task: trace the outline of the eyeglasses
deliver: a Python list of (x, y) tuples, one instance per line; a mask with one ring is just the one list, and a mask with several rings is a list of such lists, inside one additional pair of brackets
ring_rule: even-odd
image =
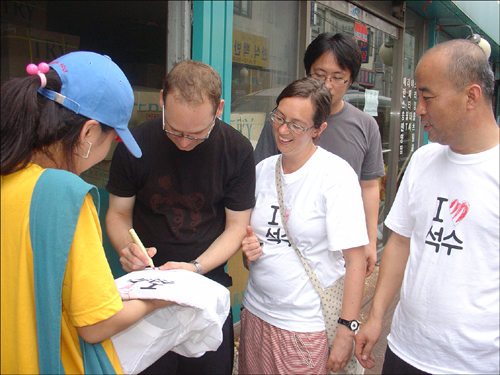
[(314, 127), (314, 125), (308, 128), (305, 128), (301, 126), (294, 123), (285, 121), (283, 118), (273, 112), (277, 109), (275, 108), (270, 114), (271, 119), (276, 125), (281, 126), (286, 123), (288, 129), (292, 132), (296, 134), (301, 134), (309, 130)]
[(309, 77), (312, 77), (326, 83), (329, 80), (331, 84), (335, 86), (341, 86), (345, 84), (349, 81), (350, 77), (346, 79), (338, 77), (327, 77), (323, 75), (314, 73), (313, 74), (309, 74)]
[(210, 134), (213, 129), (215, 125), (215, 121), (217, 116), (215, 116), (210, 126), (210, 128), (208, 132), (206, 137), (196, 137), (173, 132), (166, 129), (165, 127), (165, 123), (164, 106), (162, 106), (163, 129), (165, 132), (171, 135), (181, 138), (186, 138), (190, 140), (200, 141), (209, 139)]

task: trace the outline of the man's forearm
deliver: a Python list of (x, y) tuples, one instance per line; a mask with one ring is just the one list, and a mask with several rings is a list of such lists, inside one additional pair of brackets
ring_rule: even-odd
[(212, 244), (208, 249), (197, 258), (197, 260), (202, 266), (202, 270), (204, 274), (227, 262), (241, 247), (241, 243), (245, 235), (245, 231), (233, 230), (225, 230)]
[(129, 229), (132, 228), (132, 220), (127, 220), (119, 215), (111, 214), (106, 215), (106, 230), (111, 243), (116, 252), (120, 255), (120, 251), (126, 247), (133, 241), (128, 232)]
[(121, 250), (128, 246), (133, 240), (127, 231), (133, 226), (132, 210), (135, 202), (135, 198), (121, 198), (110, 194), (110, 203), (105, 220), (106, 226), (106, 231), (113, 247), (118, 252), (119, 256)]
[(242, 240), (246, 235), (246, 228), (249, 224), (251, 210), (247, 210), (235, 213), (234, 210), (230, 212), (231, 217), (226, 222), (226, 227), (223, 233), (213, 242), (209, 248), (196, 259), (202, 266), (202, 272), (205, 273), (223, 264), (233, 256), (241, 247)]
[(407, 262), (410, 250), (410, 238), (402, 236), (396, 233), (392, 233), (385, 247), (381, 261), (377, 284), (370, 314), (370, 318), (381, 321), (385, 313), (392, 302), (402, 283)]

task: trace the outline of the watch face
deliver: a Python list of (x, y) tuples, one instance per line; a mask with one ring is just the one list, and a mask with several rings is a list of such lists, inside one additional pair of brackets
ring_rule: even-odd
[(354, 331), (358, 329), (359, 325), (360, 324), (356, 321), (352, 321), (350, 325), (351, 330)]

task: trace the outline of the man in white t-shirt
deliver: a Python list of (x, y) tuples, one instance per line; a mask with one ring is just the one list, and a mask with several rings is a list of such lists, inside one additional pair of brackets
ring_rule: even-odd
[(475, 43), (465, 40), (453, 40), (435, 46), (424, 54), (416, 69), (416, 83), (419, 97), (417, 112), (432, 144), (420, 148), (412, 158), (385, 224), (393, 231), (384, 250), (376, 291), (368, 320), (356, 336), (356, 355), (363, 366), (369, 368), (374, 367), (373, 347), (380, 337), (383, 316), (401, 286), (400, 299), (393, 318), (382, 374), (469, 373), (499, 373), (499, 129), (492, 110), (494, 77), (485, 54)]

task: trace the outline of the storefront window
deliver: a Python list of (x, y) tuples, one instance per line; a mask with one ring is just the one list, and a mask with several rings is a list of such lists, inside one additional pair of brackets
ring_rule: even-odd
[(400, 134), (399, 145), (398, 176), (397, 180), (399, 184), (411, 156), (416, 149), (422, 145), (422, 132), (419, 125), (419, 119), (416, 115), (417, 99), (417, 93), (415, 81), (415, 69), (423, 50), (422, 45), (422, 29), (423, 20), (416, 14), (412, 11), (408, 9), (406, 24), (404, 42), (404, 58), (403, 71), (402, 94), (401, 120), (400, 125), (401, 129)]
[(289, 83), (298, 78), (298, 24), (299, 2), (293, 1), (268, 1), (264, 2), (256, 1), (251, 3), (250, 16), (243, 15), (241, 11), (246, 3), (251, 2), (235, 2), (233, 28), (231, 115), (231, 125), (237, 129), (250, 140), (255, 148), (267, 116), (274, 107), (275, 101), (282, 89)]
[[(107, 55), (123, 70), (134, 90), (134, 109), (129, 124), (130, 128), (162, 113), (158, 101), (166, 71), (167, 29), (167, 2), (147, 1), (131, 1), (120, 3), (109, 1), (3, 1), (1, 9), (2, 46), (1, 53), (1, 77), (2, 83), (11, 78), (26, 76), (25, 67), (30, 63), (49, 62), (64, 54), (79, 50), (90, 51)], [(91, 182), (101, 188), (104, 183), (99, 175)], [(115, 144), (103, 163), (110, 161)], [(92, 170), (98, 170), (98, 165)]]
[(252, 16), (252, 2), (250, 1), (241, 1), (235, 0), (233, 6), (233, 10), (234, 14), (249, 18), (253, 17)]
[[(285, 86), (298, 78), (298, 34), (299, 1), (255, 1), (251, 2), (250, 16), (245, 16), (241, 11), (244, 1), (238, 2), (234, 1), (232, 57), (232, 74), (231, 115), (230, 119), (231, 125), (249, 139), (255, 148), (267, 116), (274, 107), (276, 99)], [(239, 313), (249, 272), (243, 267), (240, 254), (231, 258), (228, 263), (228, 269), (233, 278), (233, 285), (230, 289), (234, 320), (239, 322)]]
[(9, 78), (26, 75), (24, 69), (28, 63), (49, 62), (63, 54), (78, 50), (86, 50), (108, 55), (122, 68), (132, 85), (160, 89), (165, 75), (166, 64), (167, 2), (147, 1), (129, 1), (121, 3), (110, 1), (2, 1), (1, 13), (2, 39), (2, 82)]
[[(132, 127), (151, 118), (161, 115), (158, 101), (166, 69), (167, 33), (167, 2), (158, 1), (1, 1), (1, 78), (2, 84), (10, 78), (27, 76), (25, 68), (30, 63), (50, 62), (62, 55), (79, 50), (90, 51), (107, 55), (123, 70), (134, 90), (134, 107), (129, 124)], [(110, 163), (117, 142), (114, 142), (107, 156), (100, 162), (80, 175), (84, 180), (100, 189), (100, 220), (103, 225), (108, 203), (108, 194), (104, 189), (108, 180)], [(103, 227), (103, 244), (114, 275), (121, 275), (123, 270)]]

